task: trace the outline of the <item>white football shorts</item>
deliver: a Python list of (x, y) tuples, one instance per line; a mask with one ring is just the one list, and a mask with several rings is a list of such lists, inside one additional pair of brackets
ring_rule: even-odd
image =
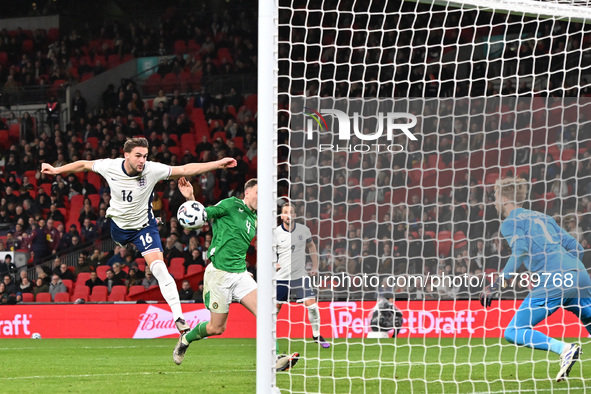
[(206, 268), (204, 275), (204, 302), (207, 309), (214, 313), (229, 313), (229, 305), (233, 302), (239, 302), (248, 294), (257, 288), (257, 284), (247, 271), (236, 273), (216, 269), (211, 262)]

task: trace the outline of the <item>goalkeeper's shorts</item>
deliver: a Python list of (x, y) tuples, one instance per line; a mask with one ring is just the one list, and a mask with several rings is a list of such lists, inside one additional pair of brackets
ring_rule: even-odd
[(288, 302), (295, 299), (298, 302), (302, 302), (307, 299), (315, 299), (316, 295), (311, 285), (312, 280), (308, 277), (302, 277), (302, 278), (291, 280), (278, 280), (277, 283), (277, 295), (276, 293), (277, 302)]

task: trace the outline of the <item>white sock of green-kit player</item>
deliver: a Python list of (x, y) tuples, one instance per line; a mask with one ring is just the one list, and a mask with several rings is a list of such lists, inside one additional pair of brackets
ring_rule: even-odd
[(173, 314), (173, 321), (176, 321), (179, 317), (184, 319), (183, 315), (178, 290), (175, 281), (168, 271), (163, 260), (155, 260), (150, 266), (151, 272), (158, 281), (159, 288), (164, 298), (170, 307)]
[(314, 337), (318, 337), (320, 334), (320, 317), (318, 305), (319, 304), (315, 303), (312, 305), (307, 307), (308, 311), (308, 316), (310, 323), (312, 327), (313, 335)]

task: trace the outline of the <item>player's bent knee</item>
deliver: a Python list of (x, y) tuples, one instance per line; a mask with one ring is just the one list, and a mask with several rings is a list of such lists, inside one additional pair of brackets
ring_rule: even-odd
[(505, 329), (504, 334), (504, 338), (510, 343), (516, 343), (516, 341), (517, 331), (515, 327), (509, 327)]

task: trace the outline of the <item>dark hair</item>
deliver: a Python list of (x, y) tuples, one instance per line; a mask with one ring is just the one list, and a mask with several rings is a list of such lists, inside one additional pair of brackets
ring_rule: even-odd
[(139, 137), (135, 138), (132, 138), (127, 140), (124, 145), (124, 152), (130, 153), (133, 149), (137, 147), (148, 148), (149, 144), (147, 139), (143, 137)]
[(253, 179), (249, 179), (245, 184), (244, 188), (245, 192), (246, 190), (253, 187), (257, 185), (257, 178), (251, 178)]

